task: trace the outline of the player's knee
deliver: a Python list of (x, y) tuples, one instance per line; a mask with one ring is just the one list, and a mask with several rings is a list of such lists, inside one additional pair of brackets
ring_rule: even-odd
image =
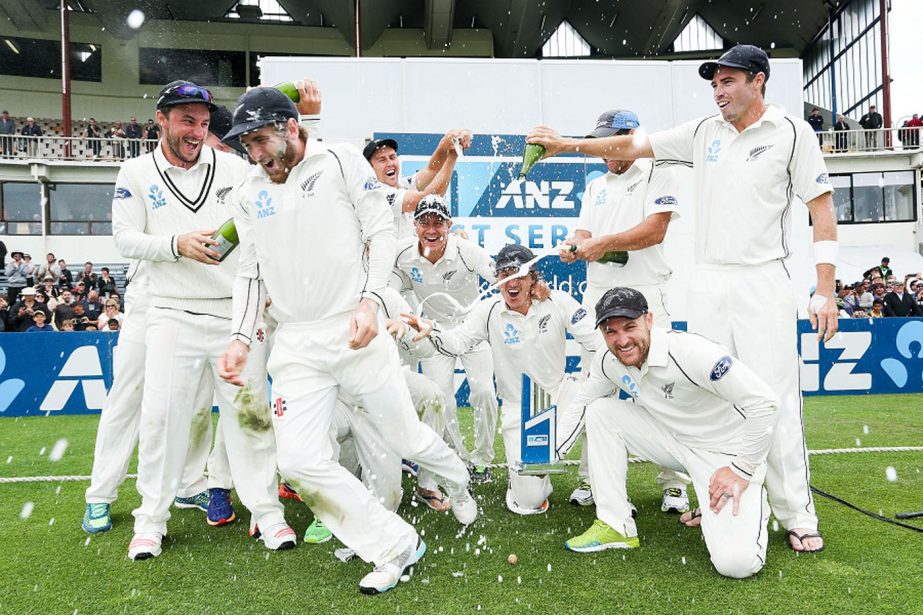
[(763, 561), (754, 550), (748, 549), (731, 549), (719, 552), (714, 551), (710, 553), (711, 560), (717, 572), (725, 577), (742, 579), (750, 577), (760, 571), (763, 566)]

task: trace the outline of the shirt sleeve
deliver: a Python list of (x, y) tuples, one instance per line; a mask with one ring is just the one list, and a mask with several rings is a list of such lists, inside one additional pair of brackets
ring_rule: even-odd
[(588, 183), (582, 197), (579, 215), (576, 227), (577, 230), (583, 230), (592, 233), (592, 225), (591, 214), (597, 193), (601, 189), (599, 186), (604, 184), (602, 178), (597, 178)]
[(141, 193), (130, 181), (123, 166), (116, 180), (112, 206), (112, 216), (113, 238), (121, 256), (128, 259), (158, 261), (175, 261), (179, 259), (177, 235), (154, 235), (146, 233), (146, 206)]
[(579, 383), (577, 392), (566, 406), (558, 408), (556, 428), (556, 440), (555, 445), (558, 458), (565, 457), (577, 441), (580, 435), (584, 431), (586, 407), (598, 399), (609, 397), (616, 393), (618, 389), (614, 383), (606, 377), (603, 368), (603, 362), (607, 352), (598, 352), (593, 358), (588, 378)]
[(469, 240), (465, 240), (458, 238), (462, 245), (466, 245), (466, 259), (470, 257), (473, 261), (472, 265), (476, 273), (490, 284), (493, 284), (496, 280), (494, 260), (486, 249)]
[(796, 130), (795, 142), (792, 160), (790, 164), (791, 180), (794, 191), (802, 201), (806, 203), (826, 193), (833, 193), (833, 188), (829, 181), (828, 173), (821, 150), (817, 145), (817, 137), (806, 122), (798, 120), (793, 120)]
[(552, 298), (564, 319), (566, 331), (570, 333), (585, 350), (592, 353), (596, 351), (599, 346), (600, 339), (593, 319), (584, 307), (579, 304), (573, 297), (566, 293), (560, 292), (553, 292)]
[(491, 308), (495, 305), (495, 301), (482, 301), (470, 314), (463, 323), (449, 330), (443, 330), (438, 323), (434, 323), (434, 328), (429, 337), (437, 351), (441, 354), (456, 357), (466, 354), (469, 350), (482, 341), (487, 340), (487, 323)]
[(249, 346), (255, 330), (261, 320), (265, 305), (266, 291), (261, 279), (255, 244), (252, 235), (252, 217), (248, 206), (241, 197), (242, 193), (239, 185), (229, 198), (233, 213), (234, 221), (238, 236), (239, 265), (232, 290), (232, 310), (231, 337), (244, 343)]
[(694, 120), (680, 125), (671, 129), (650, 134), (648, 138), (656, 160), (661, 161), (682, 163), (691, 165), (694, 159), (693, 150), (693, 143), (696, 128), (701, 124), (702, 120)]
[(661, 213), (671, 213), (671, 221), (679, 218), (678, 185), (674, 169), (664, 166), (659, 166), (655, 163), (652, 168), (644, 203), (644, 212), (645, 218), (651, 215)]
[(339, 156), (342, 163), (348, 192), (360, 223), (363, 242), (368, 245), (368, 267), (367, 278), (361, 296), (378, 302), (377, 298), (388, 285), (395, 258), (396, 242), (391, 210), (387, 198), (393, 191), (378, 181), (371, 166), (354, 147), (342, 147)]

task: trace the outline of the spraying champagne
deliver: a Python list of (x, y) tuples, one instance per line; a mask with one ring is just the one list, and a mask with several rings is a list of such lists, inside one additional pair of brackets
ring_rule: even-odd
[(544, 146), (536, 144), (527, 143), (524, 149), (522, 163), (518, 179), (523, 180), (534, 165), (541, 159), (545, 152)]

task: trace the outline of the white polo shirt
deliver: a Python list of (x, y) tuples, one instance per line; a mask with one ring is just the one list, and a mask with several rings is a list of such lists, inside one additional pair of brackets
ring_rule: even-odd
[(649, 139), (656, 159), (690, 164), (694, 168), (696, 197), (695, 253), (697, 263), (713, 264), (756, 265), (788, 257), (790, 253), (790, 212), (795, 194), (806, 203), (823, 194), (833, 191), (815, 132), (802, 118), (787, 115), (780, 106), (769, 105), (760, 119), (740, 133), (719, 115), (689, 122), (670, 130), (650, 134)]
[(667, 330), (653, 326), (648, 357), (640, 369), (623, 365), (607, 348), (596, 353), (588, 379), (582, 385), (571, 407), (582, 407), (597, 399), (609, 396), (619, 389), (628, 394), (669, 430), (679, 442), (691, 448), (738, 456), (730, 468), (748, 481), (766, 459), (773, 437), (779, 402), (770, 387), (749, 368), (734, 357), (722, 346), (696, 334)]
[(408, 176), (404, 176), (399, 179), (397, 186), (387, 198), (388, 202), (391, 207), (395, 231), (397, 239), (400, 240), (411, 236), (415, 237), (413, 211), (403, 212), (403, 202), (408, 192), (412, 190), (417, 190), (416, 183), (416, 174)]
[[(679, 217), (676, 180), (671, 169), (656, 166), (651, 159), (639, 159), (620, 176), (610, 172), (588, 183), (583, 197), (577, 229), (588, 231), (594, 237), (614, 234), (628, 230), (640, 224), (650, 215), (667, 212), (671, 213), (671, 220)], [(661, 284), (668, 280), (672, 272), (666, 261), (662, 243), (644, 249), (631, 252), (627, 263), (623, 266), (612, 263), (589, 262), (587, 266), (587, 283), (608, 289), (617, 286), (644, 286)]]
[(448, 331), (441, 330), (437, 323), (430, 338), (438, 351), (449, 356), (459, 356), (475, 345), (484, 341), (489, 342), (495, 367), (498, 395), (506, 403), (518, 404), (521, 398), (522, 374), (526, 373), (546, 391), (554, 392), (565, 376), (566, 358), (566, 333), (570, 333), (588, 352), (592, 352), (602, 343), (594, 326), (594, 319), (573, 297), (560, 291), (551, 291), (549, 298), (543, 301), (533, 301), (526, 315), (508, 309), (500, 295), (481, 302), (462, 324)]
[(495, 282), (494, 263), (488, 252), (477, 244), (452, 234), (449, 235), (444, 255), (433, 264), (419, 253), (419, 238), (415, 235), (411, 238), (406, 238), (398, 242), (395, 268), (402, 281), (401, 292), (412, 290), (419, 302), (425, 302), (422, 313), (428, 318), (450, 326), (460, 324), (465, 318), (445, 297), (434, 293), (446, 293), (462, 306), (467, 306), (476, 301), (480, 293), (480, 277), (490, 283)]

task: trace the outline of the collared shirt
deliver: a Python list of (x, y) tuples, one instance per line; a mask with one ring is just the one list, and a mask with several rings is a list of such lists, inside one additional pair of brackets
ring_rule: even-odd
[(565, 376), (566, 358), (565, 354), (566, 333), (570, 333), (586, 350), (593, 352), (601, 343), (592, 318), (573, 297), (560, 291), (551, 291), (549, 298), (543, 301), (534, 301), (525, 315), (508, 309), (501, 296), (491, 298), (480, 303), (462, 324), (448, 331), (441, 330), (437, 322), (430, 339), (438, 351), (449, 356), (460, 356), (475, 345), (484, 341), (489, 342), (495, 367), (498, 395), (506, 403), (518, 404), (521, 398), (522, 374), (526, 373), (546, 391), (554, 392)]
[(457, 236), (450, 234), (442, 257), (434, 263), (420, 253), (418, 236), (399, 241), (395, 269), (401, 280), (401, 292), (413, 291), (419, 302), (423, 303), (423, 313), (427, 318), (436, 320), (443, 324), (457, 325), (464, 320), (465, 315), (445, 294), (463, 307), (467, 307), (477, 300), (480, 293), (481, 278), (490, 283), (495, 282), (494, 262), (487, 251), (475, 243)]
[[(588, 183), (582, 202), (577, 228), (588, 231), (594, 237), (614, 234), (626, 231), (640, 224), (651, 215), (666, 212), (671, 213), (671, 221), (679, 216), (676, 181), (671, 170), (667, 168), (657, 168), (652, 160), (641, 159), (632, 164), (625, 172), (619, 175), (610, 172)], [(672, 272), (666, 261), (662, 243), (630, 253), (628, 262), (623, 266), (613, 263), (590, 262), (587, 266), (587, 282), (592, 285), (607, 288), (618, 286), (643, 286), (660, 284), (668, 280)]]
[(680, 443), (692, 448), (738, 456), (731, 469), (748, 481), (766, 458), (771, 442), (779, 404), (771, 388), (748, 367), (729, 354), (726, 348), (703, 337), (690, 333), (666, 330), (655, 326), (651, 330), (649, 353), (646, 361), (640, 368), (625, 366), (607, 348), (596, 353), (587, 381), (582, 385), (574, 401), (573, 406), (583, 406), (621, 390), (642, 406), (669, 430)]
[(416, 179), (416, 174), (407, 176), (404, 176), (399, 179), (396, 188), (393, 188), (391, 193), (387, 198), (392, 211), (395, 234), (398, 240), (402, 240), (409, 237), (415, 237), (413, 211), (403, 212), (403, 202), (409, 191), (417, 190)]
[(649, 138), (656, 159), (693, 165), (696, 190), (695, 254), (697, 263), (755, 265), (788, 257), (790, 253), (790, 217), (795, 194), (805, 203), (833, 190), (815, 134), (805, 120), (785, 114), (783, 108), (769, 104), (761, 118), (741, 132), (719, 115), (686, 123), (670, 130), (651, 134)]

